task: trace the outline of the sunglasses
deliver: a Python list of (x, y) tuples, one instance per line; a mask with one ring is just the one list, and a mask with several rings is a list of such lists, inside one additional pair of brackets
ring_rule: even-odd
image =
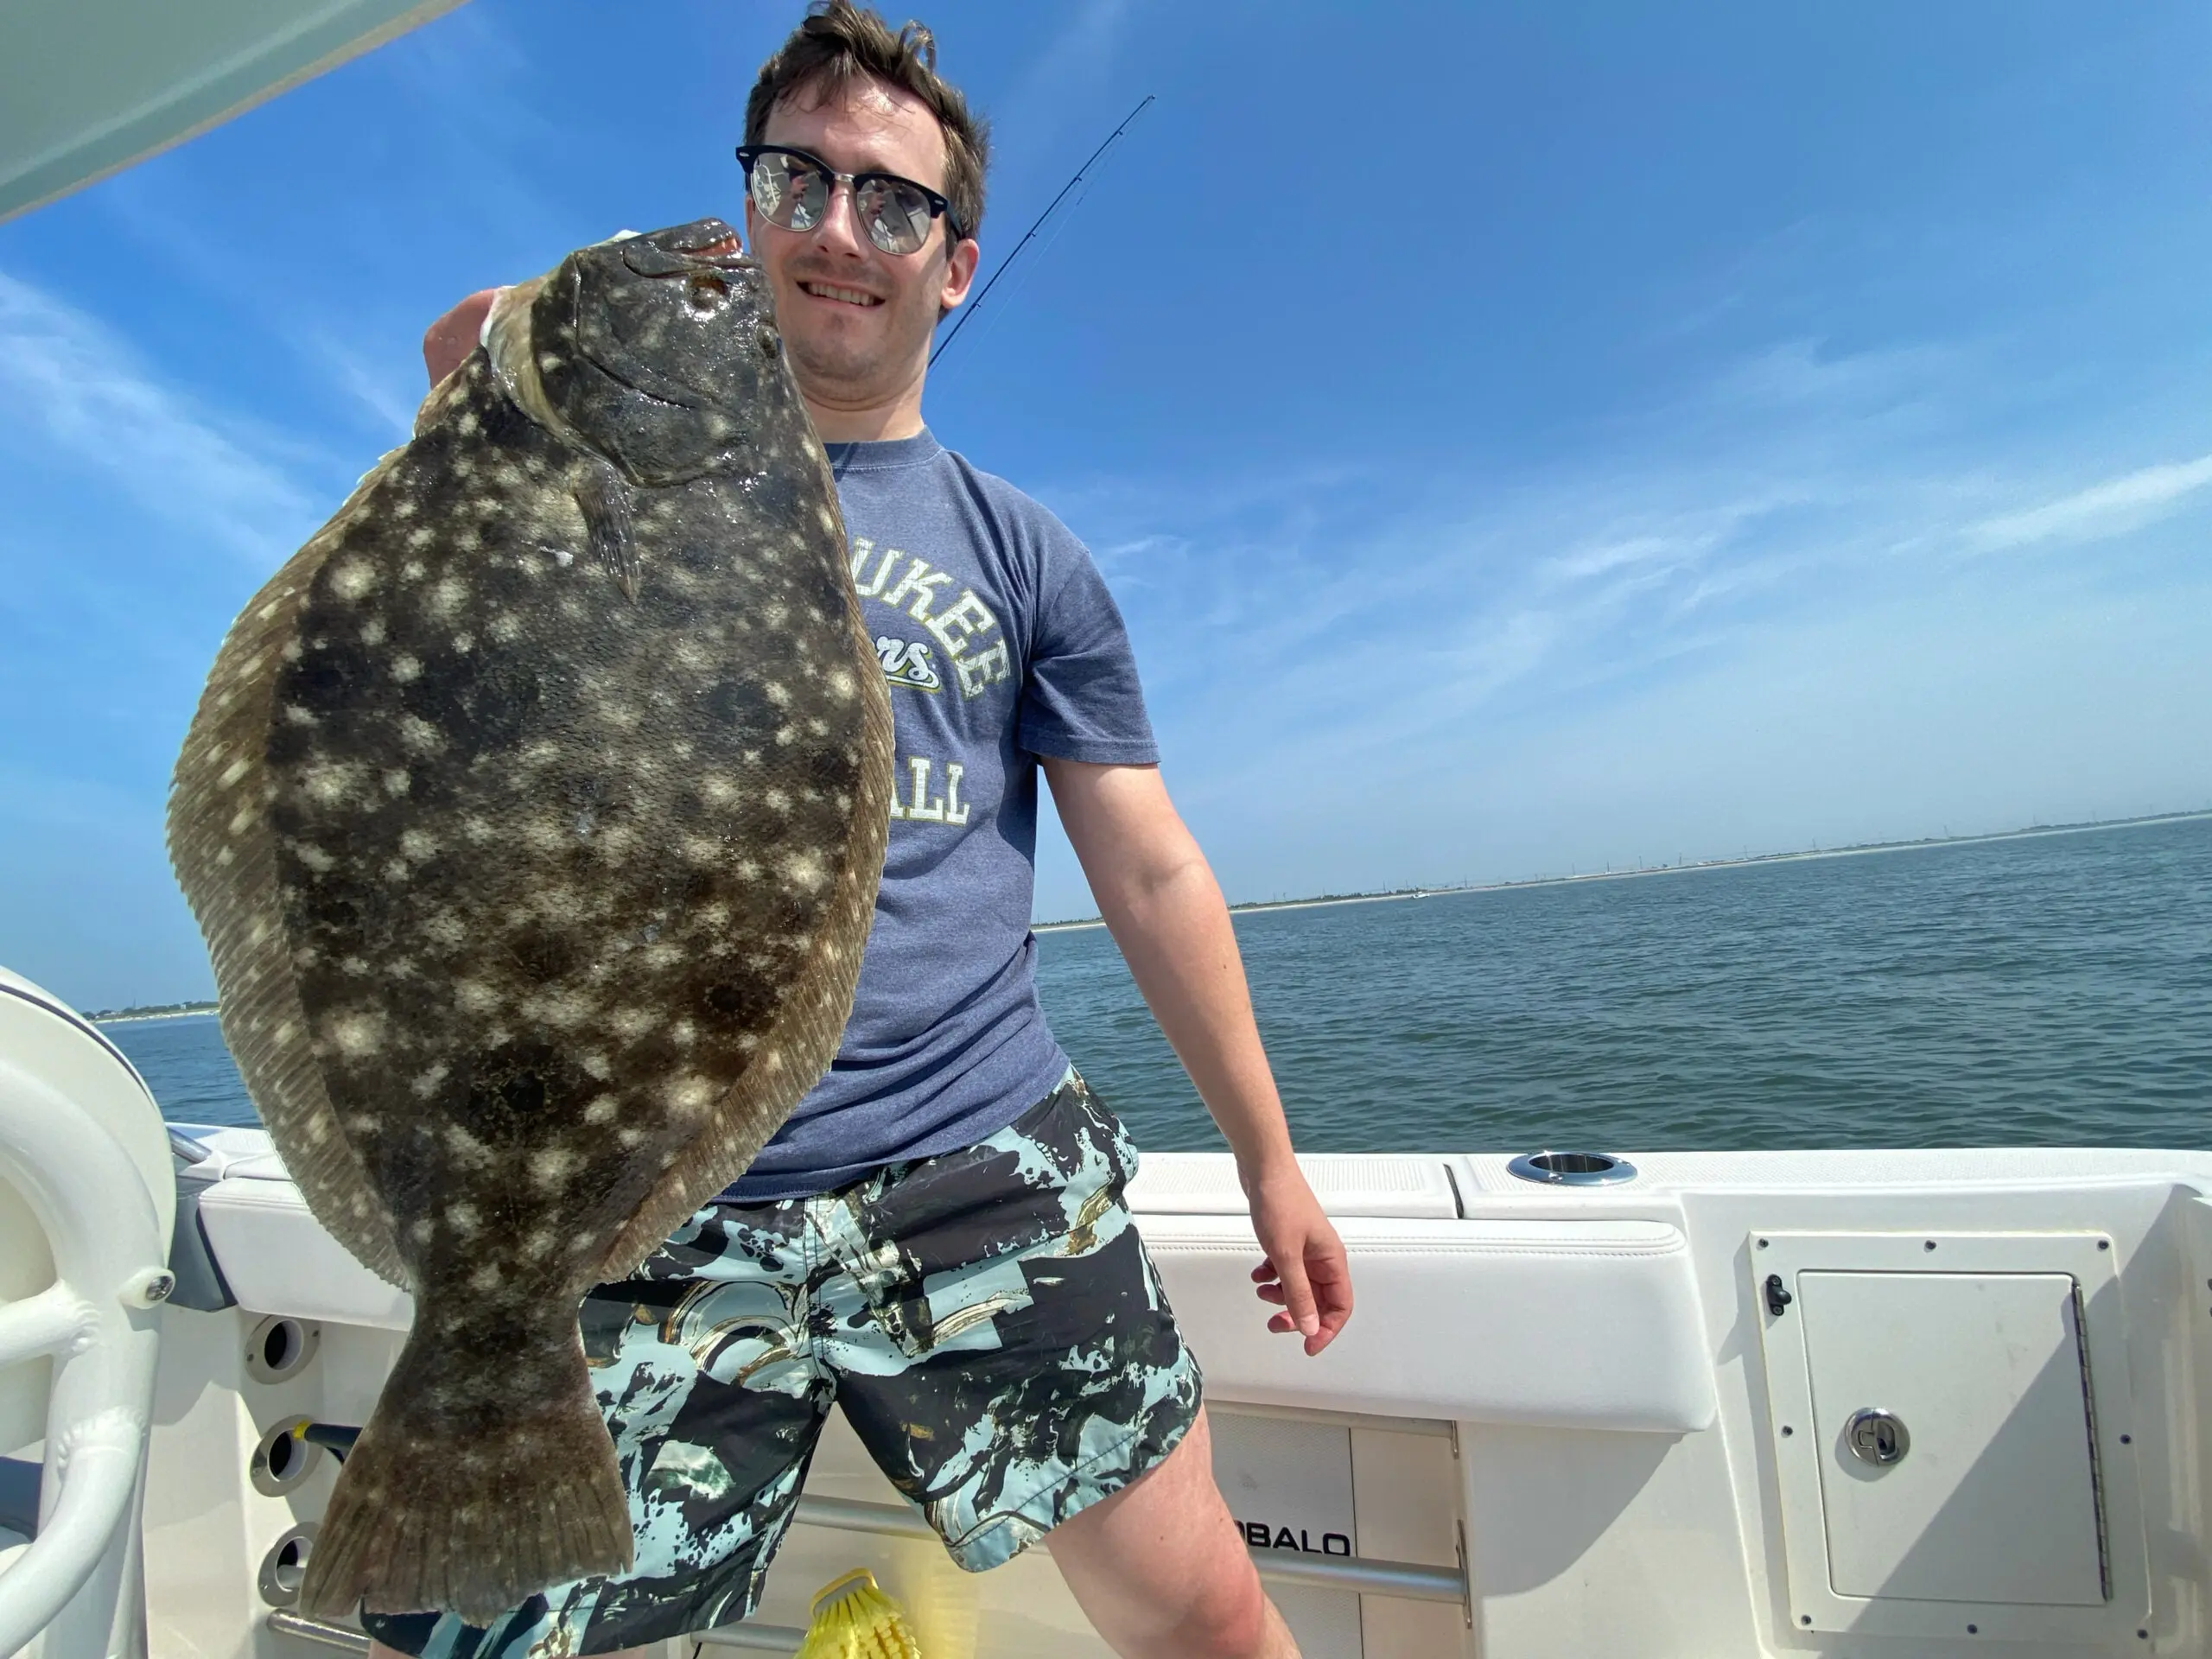
[(926, 240), (932, 219), (944, 215), (952, 240), (963, 234), (946, 196), (898, 175), (873, 171), (842, 175), (808, 151), (778, 146), (739, 146), (734, 154), (747, 173), (752, 203), (767, 222), (785, 230), (804, 232), (816, 228), (826, 216), (836, 183), (842, 183), (850, 190), (855, 214), (874, 245), (887, 254), (905, 255), (918, 251)]

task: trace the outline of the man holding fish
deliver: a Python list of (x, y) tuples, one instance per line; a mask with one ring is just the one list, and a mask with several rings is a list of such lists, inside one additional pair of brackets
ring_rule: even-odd
[[(742, 1178), (626, 1281), (586, 1299), (584, 1344), (631, 1501), (637, 1564), (630, 1573), (556, 1586), (482, 1627), (450, 1614), (370, 1615), (384, 1650), (474, 1659), (621, 1650), (741, 1618), (753, 1606), (826, 1412), (840, 1403), (878, 1461), (970, 1570), (996, 1565), (1050, 1531), (1053, 1560), (1098, 1630), (1124, 1656), (1294, 1655), (1214, 1484), (1199, 1380), (1122, 1200), (1135, 1156), (1116, 1122), (1073, 1072), (1037, 1005), (1029, 923), (1039, 768), (1107, 922), (1147, 1001), (1233, 1148), (1265, 1261), (1253, 1275), (1271, 1328), (1319, 1353), (1352, 1311), (1344, 1249), (1296, 1165), (1219, 887), (1165, 790), (1122, 621), (1084, 547), (1042, 506), (938, 446), (920, 415), (932, 330), (976, 278), (986, 137), (958, 92), (937, 76), (929, 35), (840, 0), (814, 11), (764, 68), (746, 113), (747, 245), (766, 270), (785, 353), (836, 480), (864, 618), (889, 677), (897, 736), (889, 848), (853, 1011), (836, 1062)], [(493, 295), (474, 295), (431, 328), (423, 352), (435, 383), (471, 353)]]

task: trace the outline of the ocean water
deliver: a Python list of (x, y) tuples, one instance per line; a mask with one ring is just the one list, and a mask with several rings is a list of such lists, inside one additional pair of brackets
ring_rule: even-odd
[(258, 1121), (235, 1064), (223, 1043), (217, 1018), (212, 1014), (106, 1022), (101, 1029), (140, 1071), (168, 1121), (203, 1124), (255, 1125)]
[[(1620, 1150), (2032, 1144), (2212, 1147), (2212, 819), (1573, 884), (1243, 914), (1236, 925), (1262, 1032), (1299, 1145), (1308, 1150), (1523, 1150), (1548, 1145)], [(1086, 1076), (1150, 1149), (1208, 1149), (1222, 1144), (1102, 928), (1041, 935), (1040, 990), (1055, 1032)], [(109, 1026), (177, 1121), (251, 1122), (253, 1116), (211, 1017), (199, 1017)]]

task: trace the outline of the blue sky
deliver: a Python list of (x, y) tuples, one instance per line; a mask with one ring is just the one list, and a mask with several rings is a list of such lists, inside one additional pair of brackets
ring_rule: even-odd
[[(2196, 5), (1399, 6), (1387, 31), (1363, 8), (1102, 3), (1063, 7), (932, 3), (942, 64), (995, 122), (988, 266), (1141, 95), (1160, 99), (939, 365), (928, 413), (940, 436), (1055, 508), (1093, 548), (1129, 617), (1175, 793), (1234, 899), (1460, 880), (2212, 804), (2212, 14)], [(536, 272), (583, 240), (737, 208), (734, 143), (751, 74), (797, 14), (791, 5), (478, 0), (442, 22), (0, 234), (0, 960), (87, 1006), (205, 994), (209, 975), (160, 848), (161, 804), (175, 747), (227, 620), (403, 429), (421, 391), (421, 328), (462, 292)], [(1040, 856), (1039, 914), (1091, 908), (1063, 843)]]

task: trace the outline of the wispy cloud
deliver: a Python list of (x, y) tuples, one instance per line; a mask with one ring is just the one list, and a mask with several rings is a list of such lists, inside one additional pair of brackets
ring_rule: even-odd
[(372, 359), (320, 331), (307, 337), (302, 349), (326, 365), (334, 383), (397, 443), (411, 436), (415, 418), (424, 389), (421, 373), (412, 362), (394, 363)]
[(1585, 580), (1627, 568), (1671, 569), (1697, 558), (1713, 543), (1712, 536), (1685, 537), (1644, 534), (1611, 540), (1554, 556), (1545, 561), (1544, 574), (1562, 582)]
[(1166, 729), (1204, 752), (1208, 764), (1192, 796), (1233, 803), (1285, 776), (1361, 776), (1412, 747), (1448, 766), (1476, 760), (1475, 732), (1540, 728), (1567, 709), (1633, 709), (1667, 683), (1776, 656), (1778, 640), (1980, 576), (1963, 553), (2048, 537), (2118, 535), (2178, 507), (2212, 480), (2212, 460), (2149, 468), (2055, 499), (2047, 473), (2021, 472), (1976, 431), (2006, 397), (2002, 365), (1959, 346), (1885, 348), (1853, 357), (1796, 340), (1749, 353), (1641, 416), (1612, 418), (1580, 448), (1510, 483), (1462, 477), (1305, 480), (1295, 468), (1229, 488), (1236, 510), (1208, 515), (1192, 494), (1070, 491), (1057, 503), (1106, 548), (1103, 562), (1129, 612)]
[(1900, 346), (1853, 352), (1837, 351), (1818, 339), (1797, 337), (1747, 356), (1714, 378), (1701, 394), (1702, 400), (1724, 405), (1751, 404), (1777, 408), (1810, 407), (1840, 413), (1860, 414), (1920, 402), (1959, 371), (1962, 354), (1957, 348), (1928, 345)]
[(139, 505), (171, 520), (183, 522), (245, 557), (264, 563), (295, 546), (327, 507), (243, 429), (159, 375), (124, 339), (99, 320), (22, 280), (0, 272), (0, 429), (20, 453), (44, 448), (61, 460), (102, 475)]
[[(1981, 454), (1921, 470), (1884, 448), (1751, 424), (1738, 433), (1735, 466), (1675, 464), (1661, 433), (1633, 448), (1604, 448), (1516, 493), (1433, 501), (1351, 535), (1335, 522), (1271, 562), (1268, 535), (1190, 537), (1176, 558), (1244, 605), (1241, 618), (1176, 604), (1185, 588), (1125, 594), (1178, 799), (1236, 897), (1299, 890), (1323, 867), (1344, 886), (1509, 875), (1647, 857), (1662, 842), (1692, 856), (1972, 823), (1988, 827), (2201, 798), (2202, 659), (2202, 575), (2149, 543), (2035, 572), (1955, 556), (1978, 525), (2056, 504), (2046, 478), (1998, 477)], [(1079, 876), (1055, 853), (1040, 905), (1053, 915), (1081, 908)]]
[(2077, 543), (2101, 540), (2131, 531), (2181, 510), (2193, 495), (2212, 483), (2212, 454), (2192, 461), (2145, 467), (2028, 509), (1996, 515), (1968, 528), (1964, 540), (1972, 550), (1986, 553), (2054, 542)]
[(1019, 131), (1032, 168), (1048, 175), (1054, 166), (1044, 158), (1073, 112), (1082, 107), (1081, 94), (1099, 85), (1111, 69), (1121, 41), (1127, 35), (1134, 8), (1131, 0), (1085, 0), (1064, 14), (1065, 20), (998, 101), (992, 116), (1009, 131)]
[(541, 244), (545, 223), (561, 219), (558, 202), (548, 196), (532, 157), (573, 156), (590, 140), (572, 119), (557, 118), (540, 93), (546, 67), (532, 54), (535, 33), (526, 17), (518, 28), (504, 25), (492, 9), (463, 6), (443, 16), (435, 25), (410, 33), (371, 60), (368, 67), (385, 76), (407, 118), (423, 124), (434, 133), (437, 152), (447, 160), (446, 178), (469, 193), (483, 213), (515, 232), (525, 246)]

